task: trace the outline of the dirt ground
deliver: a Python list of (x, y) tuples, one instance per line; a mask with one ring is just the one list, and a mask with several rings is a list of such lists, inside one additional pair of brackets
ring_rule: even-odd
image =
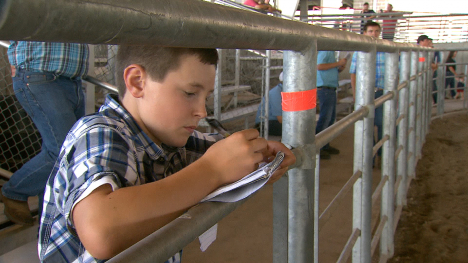
[(408, 195), (407, 207), (403, 211), (397, 230), (395, 240), (395, 253), (393, 258), (390, 262), (403, 262), (407, 263), (418, 262), (468, 262), (468, 168), (467, 164), (468, 148), (468, 114), (460, 113), (432, 121), (430, 131), (422, 151), (423, 157), (418, 163), (416, 178), (412, 181)]
[[(395, 239), (395, 256), (388, 262), (468, 262), (468, 176), (467, 158), (468, 154), (468, 115), (464, 113), (433, 120), (423, 150), (423, 158), (418, 162), (416, 178), (412, 181), (408, 195), (408, 205), (402, 212)], [(219, 223), (217, 240), (204, 252), (200, 252), (198, 239), (194, 241), (184, 249), (183, 261), (194, 263), (242, 263), (247, 262), (272, 263), (272, 185), (267, 185), (243, 205)], [(320, 211), (322, 212), (352, 174), (353, 154), (353, 127), (331, 142), (333, 146), (339, 148), (341, 153), (330, 160), (321, 160), (320, 165)], [(352, 191), (350, 191), (330, 219), (319, 231), (319, 262), (336, 262), (351, 232), (352, 226)], [(373, 184), (375, 188), (380, 181), (381, 171), (376, 167), (373, 171)], [(377, 222), (379, 204), (375, 204), (373, 211), (373, 230)]]

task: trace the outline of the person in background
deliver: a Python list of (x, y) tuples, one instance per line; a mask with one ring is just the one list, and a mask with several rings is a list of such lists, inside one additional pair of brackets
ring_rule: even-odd
[[(455, 80), (460, 78), (461, 75), (457, 74), (456, 69), (456, 65), (449, 65), (447, 66), (446, 67), (446, 72), (445, 87), (447, 87), (447, 85), (450, 90), (451, 98), (455, 99), (456, 93), (455, 88), (456, 88), (455, 84), (456, 82)], [(447, 57), (446, 61), (447, 65), (449, 63), (456, 63), (455, 58), (457, 54), (457, 51), (450, 51)]]
[[(339, 72), (343, 71), (347, 62), (346, 58), (336, 61), (334, 51), (319, 51), (317, 57), (317, 77), (316, 81), (317, 91), (317, 96), (320, 110), (319, 114), (319, 118), (316, 125), (316, 135), (330, 126), (335, 122), (336, 116), (337, 91), (339, 78), (338, 76)], [(340, 154), (340, 150), (327, 144), (320, 149), (320, 159), (330, 159), (332, 154)]]
[(275, 12), (277, 13), (281, 13), (282, 11), (273, 7), (270, 3), (269, 5), (270, 0), (245, 0), (243, 4), (249, 6), (262, 10), (273, 13)]
[(0, 199), (4, 204), (4, 213), (12, 222), (23, 225), (32, 225), (34, 221), (28, 206), (28, 197), (39, 196), (39, 215), (41, 210), (44, 189), (66, 135), (75, 122), (85, 114), (85, 99), (81, 81), (82, 76), (87, 75), (89, 50), (87, 44), (60, 43), (17, 41), (12, 41), (8, 49), (8, 58), (12, 67), (13, 87), (16, 96), (19, 102), (30, 117), (41, 135), (42, 141), (42, 148), (40, 153), (31, 159), (12, 175), (9, 181), (3, 185), (0, 194)]
[[(392, 16), (386, 16), (383, 18), (382, 29), (382, 38), (385, 39), (392, 41), (394, 40), (394, 37), (397, 23), (397, 19)], [(388, 3), (387, 8), (384, 12), (385, 13), (393, 13), (393, 7), (390, 3), (389, 5)]]
[[(364, 34), (365, 29), (364, 28), (365, 24), (372, 21), (371, 19), (375, 18), (377, 16), (373, 15), (363, 15), (361, 21), (361, 34)], [(365, 2), (363, 6), (363, 10), (360, 12), (363, 14), (375, 14), (375, 11), (371, 9), (370, 11), (369, 8), (369, 3), (367, 2)]]
[[(283, 72), (281, 72), (279, 76), (280, 83), (269, 91), (269, 97), (268, 95), (269, 100), (268, 105), (268, 134), (275, 136), (282, 136), (282, 102), (281, 93), (283, 90)], [(262, 101), (259, 106), (257, 112), (255, 122), (258, 128), (261, 122), (262, 122), (261, 117), (264, 116), (264, 105), (265, 101), (262, 97)]]
[[(374, 91), (375, 91), (374, 98), (378, 98), (383, 95), (384, 91), (385, 62), (385, 52), (376, 52), (375, 78)], [(377, 128), (377, 142), (381, 140), (383, 136), (383, 106), (375, 108), (374, 124)], [(379, 24), (375, 22), (368, 22), (364, 27), (364, 35), (375, 38), (379, 38), (381, 32), (381, 28)], [(351, 84), (353, 92), (353, 98), (355, 98), (356, 77), (357, 59), (357, 55), (356, 51), (353, 55), (351, 64), (350, 69), (351, 80)], [(381, 148), (380, 148), (377, 154), (376, 160), (374, 164), (378, 167), (380, 166)]]
[[(436, 79), (438, 75), (437, 71), (438, 67), (438, 65), (440, 62), (440, 53), (439, 51), (435, 51), (433, 60), (431, 63), (431, 68), (433, 72), (433, 91), (432, 95), (433, 99), (433, 103), (436, 104), (437, 102), (438, 95), (437, 92), (438, 88), (437, 85), (437, 81)], [(429, 38), (429, 42), (428, 46), (432, 48), (434, 48), (433, 43), (433, 39)]]

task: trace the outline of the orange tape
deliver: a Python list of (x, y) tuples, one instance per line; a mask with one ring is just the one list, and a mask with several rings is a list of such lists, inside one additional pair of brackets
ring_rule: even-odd
[(425, 62), (425, 57), (419, 57), (419, 62)]
[(313, 89), (311, 90), (295, 92), (281, 92), (282, 100), (282, 110), (290, 112), (295, 111), (302, 111), (312, 109), (316, 107), (316, 95), (317, 89)]

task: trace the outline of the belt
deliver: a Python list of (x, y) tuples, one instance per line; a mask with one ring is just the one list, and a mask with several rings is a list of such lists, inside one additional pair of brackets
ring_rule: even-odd
[(383, 91), (383, 89), (377, 88), (376, 87), (374, 91), (377, 92), (379, 91)]
[(336, 87), (331, 87), (323, 86), (319, 86), (321, 87), (317, 87), (317, 89), (323, 89), (321, 88), (325, 89), (336, 90)]

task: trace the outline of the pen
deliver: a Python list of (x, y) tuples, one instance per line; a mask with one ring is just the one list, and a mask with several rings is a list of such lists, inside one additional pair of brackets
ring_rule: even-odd
[(213, 118), (206, 118), (206, 120), (211, 127), (215, 129), (222, 135), (225, 137), (227, 137), (231, 135), (230, 133), (226, 131), (226, 130), (219, 121)]

